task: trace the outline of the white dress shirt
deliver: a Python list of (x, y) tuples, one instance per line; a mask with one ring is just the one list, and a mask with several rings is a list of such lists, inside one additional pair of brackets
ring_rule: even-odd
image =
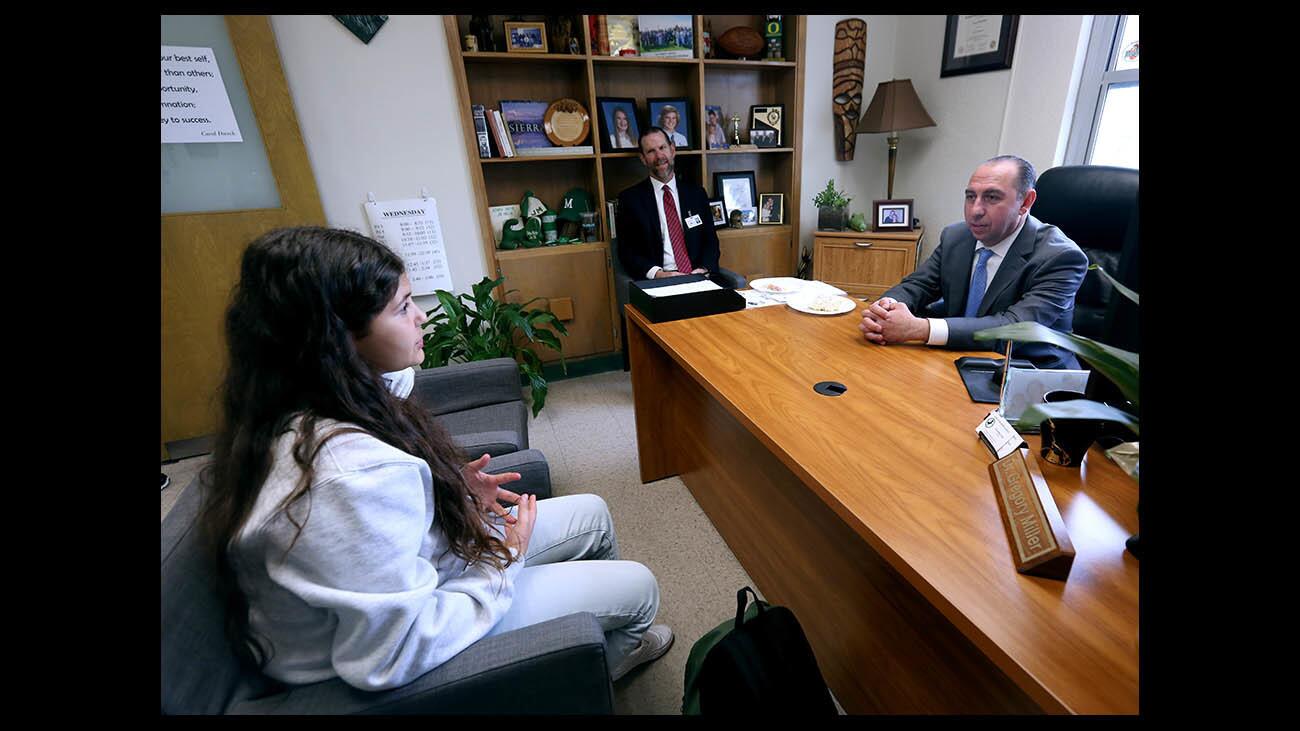
[(676, 271), (676, 260), (667, 226), (663, 203), (663, 189), (666, 185), (671, 191), (674, 203), (678, 210), (678, 216), (681, 217), (681, 200), (676, 187), (675, 174), (666, 184), (651, 176), (650, 178), (653, 188), (654, 196), (659, 217), (661, 239), (663, 246), (663, 266), (653, 266), (647, 271), (646, 279), (653, 279), (660, 270)]
[[(983, 242), (978, 242), (969, 277), (973, 277), (975, 269), (978, 264), (978, 253), (981, 248), (987, 248), (993, 252), (986, 263), (987, 275), (985, 285), (985, 293), (993, 281), (997, 271), (1007, 252), (1023, 227), (1028, 217), (1027, 214), (1020, 222), (1011, 234), (993, 246), (989, 246)], [(927, 345), (941, 346), (946, 345), (948, 338), (948, 326), (944, 318), (927, 318), (930, 323), (930, 335), (927, 341)]]

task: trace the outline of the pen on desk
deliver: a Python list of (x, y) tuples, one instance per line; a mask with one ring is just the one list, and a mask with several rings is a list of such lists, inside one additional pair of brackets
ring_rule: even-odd
[(1008, 340), (1007, 344), (1004, 361), (1002, 380), (999, 397), (999, 404), (998, 409), (1001, 413), (1005, 405), (1005, 395), (1011, 362), (1012, 342)]

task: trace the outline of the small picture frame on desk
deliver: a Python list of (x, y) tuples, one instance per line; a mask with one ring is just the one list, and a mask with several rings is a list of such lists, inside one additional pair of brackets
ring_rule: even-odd
[(872, 230), (877, 232), (888, 231), (913, 231), (912, 223), (913, 199), (899, 199), (897, 200), (873, 200), (873, 223)]
[(545, 22), (505, 22), (504, 25), (508, 52), (548, 53), (548, 46)]

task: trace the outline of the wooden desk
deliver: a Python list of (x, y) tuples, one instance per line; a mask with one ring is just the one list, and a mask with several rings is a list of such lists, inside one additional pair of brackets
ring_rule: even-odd
[[(859, 313), (817, 318), (779, 305), (656, 325), (628, 305), (628, 333), (642, 482), (679, 475), (766, 597), (796, 612), (835, 695), (849, 713), (1136, 713), (1138, 709), (1138, 562), (1124, 550), (1124, 540), (1136, 531), (1137, 485), (1095, 448), (1079, 471), (1039, 461), (1078, 554), (1067, 582), (1016, 574), (986, 468), (993, 459), (973, 431), (991, 405), (970, 402), (952, 362), (965, 353), (917, 346), (873, 346), (858, 331)], [(849, 390), (833, 399), (813, 392), (814, 383), (837, 380)]]

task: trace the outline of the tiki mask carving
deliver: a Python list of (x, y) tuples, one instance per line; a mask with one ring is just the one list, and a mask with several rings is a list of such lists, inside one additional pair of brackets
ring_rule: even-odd
[(836, 24), (833, 62), (833, 106), (837, 130), (836, 145), (837, 159), (843, 161), (853, 160), (856, 140), (856, 130), (862, 105), (867, 27), (863, 20), (855, 18), (841, 21)]

